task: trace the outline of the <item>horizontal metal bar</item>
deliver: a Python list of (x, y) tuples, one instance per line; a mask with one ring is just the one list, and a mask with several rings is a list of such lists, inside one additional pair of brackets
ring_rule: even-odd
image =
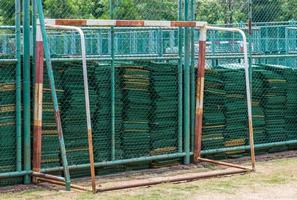
[(21, 171), (19, 172), (14, 172), (0, 173), (0, 179), (9, 178), (15, 177), (19, 177), (27, 175), (29, 175), (33, 172), (31, 171)]
[[(297, 59), (297, 54), (293, 53), (295, 54), (254, 54), (252, 55), (253, 59), (268, 58), (292, 58), (296, 57)], [(206, 55), (206, 59), (238, 59), (243, 58), (243, 54), (231, 54), (227, 55), (226, 54), (222, 55)]]
[(131, 188), (147, 186), (156, 185), (164, 183), (174, 183), (187, 181), (187, 182), (196, 180), (209, 178), (213, 177), (217, 177), (229, 175), (246, 173), (250, 172), (250, 171), (238, 169), (233, 169), (231, 170), (227, 170), (213, 171), (204, 173), (198, 172), (200, 173), (194, 173), (172, 177), (157, 178), (154, 180), (144, 179), (146, 180), (140, 181), (128, 182), (127, 184), (123, 184), (110, 187), (106, 188), (102, 187), (97, 190), (97, 192), (104, 192), (118, 190)]
[(53, 25), (84, 26), (101, 26), (106, 27), (110, 26), (119, 27), (158, 27), (162, 28), (175, 27), (188, 27), (199, 28), (203, 27), (207, 25), (207, 22), (197, 21), (168, 21), (146, 20), (111, 20), (89, 19), (45, 19), (45, 23), (49, 25)]
[[(113, 60), (116, 61), (129, 61), (146, 60), (177, 60), (181, 58), (177, 57), (132, 57), (126, 56), (128, 57), (117, 57)], [(78, 57), (70, 57), (68, 58), (52, 58), (52, 61), (55, 62), (59, 62), (76, 61), (82, 61), (82, 59)], [(110, 61), (113, 59), (110, 57), (100, 57), (102, 58), (96, 57), (89, 57), (88, 56), (87, 61)]]
[[(137, 158), (120, 160), (112, 161), (107, 161), (103, 162), (95, 163), (95, 167), (102, 167), (118, 165), (125, 164), (141, 162), (147, 161), (151, 161), (167, 159), (178, 158), (184, 157), (187, 154), (183, 153), (176, 153), (172, 154), (162, 155), (146, 157), (141, 157)], [(89, 168), (90, 166), (90, 164), (83, 164), (79, 165), (73, 165), (69, 166), (69, 169), (73, 170), (76, 169), (80, 169)], [(63, 170), (63, 167), (56, 167), (52, 168), (43, 169), (40, 171), (44, 173), (47, 172), (59, 171)]]
[[(133, 159), (129, 159), (113, 161), (109, 161), (97, 163), (95, 163), (95, 167), (103, 167), (115, 165), (134, 163), (146, 161), (151, 161), (158, 160), (175, 158), (184, 157), (186, 153), (177, 153), (173, 154), (163, 155), (147, 157), (142, 157)], [(218, 153), (222, 153), (230, 151), (236, 151), (249, 150), (251, 146), (247, 145), (249, 146), (242, 146), (225, 148), (217, 149), (206, 150), (202, 150), (202, 155), (209, 155)], [(273, 147), (288, 145), (297, 145), (297, 140), (289, 140), (291, 141), (278, 142), (262, 144), (256, 144), (255, 147), (256, 150)], [(80, 165), (72, 165), (68, 167), (71, 169), (80, 169), (89, 168), (90, 164), (82, 164)], [(44, 173), (46, 172), (61, 171), (64, 169), (61, 167), (55, 167), (51, 168), (43, 169), (40, 171)], [(193, 152), (191, 152), (190, 155), (193, 155)]]
[[(219, 153), (222, 153), (230, 151), (238, 151), (249, 150), (250, 148), (250, 146), (248, 144), (247, 146), (243, 146), (231, 147), (218, 149), (204, 150), (202, 151), (202, 155), (207, 155)], [(255, 144), (255, 149), (257, 150), (265, 148), (276, 147), (276, 146), (293, 145), (297, 145), (297, 140), (289, 140), (291, 141), (277, 142), (262, 144)]]
[[(66, 186), (65, 181), (60, 181), (47, 179), (38, 177), (38, 179), (37, 177), (38, 181), (45, 182), (57, 185), (65, 186), (65, 184)], [(92, 192), (90, 191), (92, 190), (78, 185), (71, 184), (71, 188), (82, 191)]]
[(0, 63), (16, 63), (17, 61), (17, 59), (1, 59), (0, 57)]
[[(170, 53), (170, 55), (168, 56), (161, 57), (153, 56), (126, 56), (122, 55), (115, 58), (115, 61), (124, 61), (145, 60), (177, 60), (181, 58)], [(268, 58), (297, 58), (297, 54), (293, 53), (295, 54), (269, 54), (271, 55), (265, 54), (253, 54), (253, 59)], [(206, 59), (238, 59), (243, 58), (243, 54), (239, 54), (235, 53), (237, 54), (223, 55), (206, 55)], [(75, 61), (81, 61), (81, 57), (65, 57), (63, 58), (52, 58), (52, 60), (56, 62)], [(113, 59), (109, 56), (95, 57), (90, 56), (86, 59), (89, 61), (110, 61)], [(7, 60), (3, 62), (7, 62), (10, 60)], [(2, 62), (1, 59), (0, 62)]]
[(48, 179), (52, 180), (61, 181), (63, 181), (64, 183), (65, 179), (64, 177), (60, 177), (48, 174), (45, 174), (37, 172), (32, 172), (32, 176), (40, 178)]

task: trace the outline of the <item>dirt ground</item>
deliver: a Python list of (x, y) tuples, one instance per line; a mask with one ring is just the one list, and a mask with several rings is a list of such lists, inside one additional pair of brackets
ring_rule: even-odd
[[(183, 200), (187, 199), (192, 200), (264, 200), (297, 200), (297, 157), (289, 158), (279, 155), (277, 159), (269, 160), (263, 159), (257, 163), (257, 172), (241, 175), (236, 175), (193, 181), (194, 182), (173, 183), (163, 184), (149, 187), (145, 187), (100, 193), (94, 195), (89, 192), (74, 191), (70, 192), (66, 192), (61, 188), (53, 187), (48, 185), (20, 187), (13, 187), (5, 188), (0, 190), (0, 199), (10, 200), (14, 199), (21, 200), (77, 200), (97, 199), (116, 200), (167, 200)], [(196, 173), (199, 168), (191, 166), (186, 168), (176, 168), (173, 174), (184, 173)], [(123, 177), (115, 176), (101, 177), (104, 183), (105, 180), (119, 181), (123, 180)], [(129, 178), (141, 178), (146, 172), (124, 174)], [(152, 174), (157, 173), (157, 174), (164, 173), (168, 176), (167, 172), (153, 171)], [(81, 179), (79, 182), (83, 182)]]

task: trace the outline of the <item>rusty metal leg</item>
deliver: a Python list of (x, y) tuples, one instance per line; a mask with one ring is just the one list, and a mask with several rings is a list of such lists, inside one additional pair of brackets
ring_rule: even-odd
[[(42, 115), (43, 93), (43, 86), (44, 64), (44, 53), (43, 42), (41, 34), (40, 25), (37, 27), (36, 48), (36, 66), (35, 77), (36, 75), (35, 83), (34, 104), (34, 123), (33, 144), (33, 171), (36, 172), (40, 172), (41, 168), (41, 160), (42, 138)], [(33, 178), (33, 182), (37, 182), (35, 178)]]
[(204, 87), (205, 63), (206, 43), (206, 33), (208, 31), (204, 27), (200, 29), (199, 54), (198, 69), (197, 75), (198, 73), (198, 77), (196, 89), (196, 109), (195, 130), (195, 141), (194, 158), (194, 162), (198, 162), (200, 157), (201, 157), (202, 139), (202, 133), (203, 113), (203, 109), (204, 91)]

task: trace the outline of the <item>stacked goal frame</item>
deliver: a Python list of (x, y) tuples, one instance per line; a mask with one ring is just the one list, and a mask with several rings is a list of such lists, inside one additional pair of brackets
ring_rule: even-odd
[[(104, 191), (96, 188), (96, 180), (95, 167), (123, 164), (133, 162), (159, 160), (170, 158), (185, 158), (185, 164), (190, 163), (190, 156), (194, 154), (194, 162), (208, 162), (229, 167), (236, 168), (232, 173), (237, 173), (253, 171), (255, 168), (255, 160), (253, 138), (253, 134), (251, 106), (251, 98), (250, 94), (247, 50), (245, 34), (241, 30), (237, 29), (219, 28), (208, 26), (206, 22), (180, 21), (153, 21), (131, 20), (88, 20), (50, 19), (44, 19), (41, 2), (37, 0), (38, 12), (39, 16), (37, 30), (36, 73), (36, 77), (43, 77), (43, 48), (50, 80), (55, 112), (57, 126), (59, 135), (59, 139), (63, 161), (63, 167), (58, 167), (54, 169), (41, 169), (41, 147), (42, 125), (42, 90), (43, 78), (36, 79), (35, 88), (34, 134), (33, 157), (33, 163), (34, 167), (32, 176), (38, 180), (59, 184), (64, 184), (68, 190), (72, 187), (79, 189), (84, 189), (71, 184), (69, 171), (72, 167), (68, 166), (66, 154), (65, 143), (63, 137), (62, 127), (58, 104), (57, 95), (55, 89), (55, 82), (52, 70), (50, 51), (48, 44), (46, 28), (48, 27), (56, 29), (70, 29), (78, 31), (81, 37), (82, 57), (84, 76), (84, 86), (85, 94), (86, 114), (88, 121), (88, 128), (87, 132), (88, 136), (89, 153), (90, 163), (80, 167), (90, 167), (92, 182), (92, 192)], [(191, 112), (189, 108), (184, 108), (183, 115), (188, 119), (183, 122), (184, 129), (183, 134), (186, 140), (184, 149), (178, 153), (163, 155), (131, 159), (110, 161), (98, 163), (94, 163), (94, 154), (92, 138), (92, 128), (89, 104), (87, 64), (86, 60), (84, 32), (78, 27), (82, 26), (111, 27), (147, 27), (170, 28), (188, 28), (199, 29), (200, 33), (198, 70), (197, 93), (196, 125), (195, 136), (195, 146), (193, 154), (190, 151), (190, 116)], [(246, 81), (246, 87), (249, 125), (249, 138), (252, 167), (250, 168), (229, 163), (205, 159), (201, 157), (201, 146), (202, 128), (203, 106), (204, 80), (206, 41), (207, 38), (206, 31), (211, 30), (238, 32), (243, 36), (244, 50), (244, 57)], [(65, 178), (57, 177), (50, 175), (44, 174), (52, 170), (60, 170), (64, 169)], [(190, 82), (189, 79), (184, 79), (184, 89), (185, 101), (190, 101), (190, 92), (187, 86)], [(132, 187), (123, 185), (122, 188)], [(187, 74), (187, 70), (186, 67), (184, 73)], [(155, 183), (146, 183), (150, 185)], [(179, 60), (182, 59), (180, 54)]]

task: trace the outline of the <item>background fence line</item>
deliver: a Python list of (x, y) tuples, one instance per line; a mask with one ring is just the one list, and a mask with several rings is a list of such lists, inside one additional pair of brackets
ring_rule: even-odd
[[(94, 99), (93, 121), (98, 121), (95, 138), (97, 161), (103, 161), (96, 167), (104, 167), (104, 174), (112, 170), (107, 165), (124, 164), (118, 170), (163, 166), (178, 162), (185, 156), (184, 149), (191, 148), (191, 155), (193, 150), (195, 99), (195, 67), (197, 63), (199, 33), (193, 29), (123, 28), (98, 28), (82, 27), (86, 36), (88, 65), (93, 74), (90, 78), (95, 81), (90, 85)], [(248, 21), (251, 16), (253, 21), (249, 42), (252, 67), (253, 107), (257, 152), (285, 150), (293, 148), (297, 143), (297, 132), (296, 121), (292, 110), (296, 109), (297, 99), (294, 91), (296, 79), (295, 71), (297, 58), (297, 31), (294, 0), (257, 1), (245, 0), (212, 0), (179, 0), (150, 1), (140, 0), (113, 0), (107, 1), (77, 0), (73, 1), (45, 0), (43, 4), (46, 17), (53, 18), (127, 19), (166, 20), (199, 20), (227, 27), (239, 27), (248, 34)], [(35, 24), (30, 24), (29, 19), (35, 11), (30, 13), (30, 7), (35, 8), (34, 1), (24, 0), (22, 6), (19, 1), (2, 0), (0, 4), (0, 69), (5, 76), (0, 76), (1, 102), (1, 112), (0, 177), (20, 176), (20, 179), (0, 179), (0, 185), (14, 184), (23, 181), (24, 176), (27, 184), (30, 180), (28, 175), (31, 171), (31, 138), (32, 122), (30, 118), (32, 105), (30, 89), (34, 80), (34, 51)], [(224, 157), (236, 157), (246, 155), (248, 141), (245, 134), (236, 134), (236, 130), (246, 131), (244, 124), (246, 112), (241, 106), (245, 104), (241, 94), (245, 86), (233, 76), (242, 77), (242, 45), (238, 34), (221, 33), (216, 31), (208, 31), (205, 105), (203, 149), (202, 155)], [(82, 100), (76, 93), (81, 93), (79, 72), (80, 51), (79, 36), (71, 31), (48, 30), (50, 48), (54, 63), (54, 69), (60, 106), (64, 109), (63, 119), (65, 128), (70, 130), (78, 122), (82, 122), (83, 118), (77, 118)], [(60, 169), (60, 158), (51, 106), (50, 91), (45, 86), (43, 153), (43, 171), (50, 171)], [(77, 138), (69, 130), (67, 148), (70, 163), (84, 167), (88, 166), (84, 141), (77, 132)], [(115, 151), (110, 158), (109, 140), (110, 128), (108, 110), (101, 107), (111, 108), (111, 99), (115, 99), (115, 118), (113, 131)], [(140, 165), (130, 165), (129, 161), (141, 159), (149, 162), (148, 151), (158, 160)], [(131, 132), (141, 132), (141, 146), (130, 137)], [(152, 138), (153, 132), (163, 128), (167, 134), (165, 138), (161, 135)], [(190, 119), (182, 115), (182, 108), (192, 110)], [(179, 141), (185, 131), (190, 131), (190, 139)], [(86, 171), (76, 169), (75, 176), (87, 175)], [(234, 117), (243, 119), (240, 125), (234, 124)], [(135, 105), (142, 109), (143, 113), (139, 113), (130, 106)], [(116, 86), (113, 94), (107, 94), (112, 84)], [(140, 95), (147, 97), (145, 102), (136, 101)], [(163, 160), (168, 152), (172, 153), (168, 162)], [(171, 116), (160, 113), (159, 108), (164, 112), (177, 113)], [(173, 87), (176, 91), (164, 92), (166, 87)], [(167, 102), (175, 102), (166, 109)], [(130, 146), (134, 146), (139, 152), (132, 150)], [(101, 115), (107, 118), (97, 120)], [(189, 156), (184, 162), (189, 163)]]

